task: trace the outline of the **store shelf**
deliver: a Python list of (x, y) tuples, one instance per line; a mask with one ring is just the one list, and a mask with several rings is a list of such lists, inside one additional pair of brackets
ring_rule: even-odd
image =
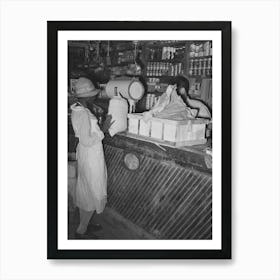
[(193, 57), (189, 56), (189, 59), (199, 59), (208, 58), (212, 58), (212, 55), (208, 55), (206, 56), (195, 56)]
[(151, 41), (153, 42), (148, 42), (147, 41), (146, 46), (151, 47), (155, 49), (159, 49), (163, 47), (170, 47), (168, 46), (175, 47), (185, 47), (187, 42), (188, 41), (174, 41), (170, 42), (162, 41)]
[(203, 78), (201, 79), (206, 78), (207, 78), (211, 79), (212, 77), (212, 75), (188, 75), (189, 78)]
[(127, 61), (129, 62), (124, 62), (117, 64), (111, 64), (110, 67), (120, 67), (129, 66), (131, 64), (135, 64), (135, 62), (133, 61)]
[(148, 63), (152, 63), (156, 62), (157, 64), (157, 62), (162, 63), (182, 63), (182, 62), (184, 58), (182, 57), (181, 59), (177, 58), (179, 59), (170, 59), (172, 60), (164, 59), (152, 59), (154, 60), (149, 59), (148, 62)]
[(179, 74), (175, 76), (168, 75), (156, 76), (155, 75), (149, 76), (145, 76), (148, 78), (173, 78), (179, 75), (182, 75), (180, 74)]

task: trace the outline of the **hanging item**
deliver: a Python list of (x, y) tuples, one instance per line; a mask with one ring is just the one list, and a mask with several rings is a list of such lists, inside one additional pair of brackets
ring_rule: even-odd
[(132, 99), (136, 101), (140, 100), (144, 94), (145, 89), (143, 85), (138, 79), (134, 78), (132, 79), (119, 79), (111, 80), (107, 83), (106, 88), (106, 93), (107, 97), (111, 98), (115, 96), (115, 88), (117, 88), (117, 93), (120, 93), (124, 98), (128, 99)]
[(110, 52), (110, 44), (108, 40), (107, 53), (106, 62), (107, 66), (110, 66), (111, 65)]
[(137, 56), (137, 49), (138, 41), (133, 41), (134, 45), (134, 58), (135, 70), (136, 68), (135, 74), (137, 75), (141, 74), (141, 69), (140, 65), (136, 62)]
[(96, 60), (99, 65), (100, 62), (100, 42), (98, 41), (96, 45)]

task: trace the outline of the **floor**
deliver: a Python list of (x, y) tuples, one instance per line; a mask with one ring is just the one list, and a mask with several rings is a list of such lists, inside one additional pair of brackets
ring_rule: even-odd
[[(127, 220), (120, 215), (112, 209), (106, 207), (103, 213), (99, 214), (94, 214), (89, 224), (99, 224), (103, 227), (100, 231), (92, 232), (88, 232), (88, 239), (95, 239), (94, 235), (98, 236), (98, 239), (155, 239), (150, 235)], [(76, 239), (75, 234), (77, 228), (79, 223), (79, 212), (78, 208), (69, 207), (68, 214), (68, 239)]]

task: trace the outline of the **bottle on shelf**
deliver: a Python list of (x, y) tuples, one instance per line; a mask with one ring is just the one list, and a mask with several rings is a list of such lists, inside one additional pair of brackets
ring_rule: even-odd
[(210, 76), (212, 72), (212, 68), (211, 70), (212, 66), (211, 64), (213, 63), (211, 63), (212, 59), (211, 57), (207, 59), (207, 63), (206, 74), (208, 76)]
[(209, 56), (210, 52), (210, 42), (208, 41), (204, 43), (204, 56)]
[(190, 63), (189, 67), (190, 65), (189, 70), (189, 75), (192, 76), (193, 74), (194, 60), (192, 59), (191, 58)]
[(212, 59), (210, 56), (210, 61), (209, 74), (211, 77), (212, 73)]
[(179, 69), (178, 70), (180, 75), (182, 72), (182, 63), (179, 63)]
[(202, 59), (198, 59), (198, 75), (201, 75), (202, 71), (202, 62), (201, 64)]
[(205, 76), (206, 74), (207, 62), (207, 58), (204, 58), (203, 61), (202, 71), (202, 75)]

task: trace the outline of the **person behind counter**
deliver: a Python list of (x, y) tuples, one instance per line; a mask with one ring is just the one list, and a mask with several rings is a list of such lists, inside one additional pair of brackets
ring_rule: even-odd
[(202, 118), (211, 119), (211, 114), (208, 108), (202, 101), (195, 99), (191, 99), (188, 94), (189, 90), (189, 83), (188, 79), (182, 76), (177, 76), (179, 77), (176, 77), (175, 83), (177, 87), (177, 91), (178, 95), (180, 95), (187, 106), (193, 109), (197, 109), (198, 110), (198, 114), (197, 117)]
[[(101, 130), (97, 123), (97, 119), (93, 113), (88, 108), (91, 103), (99, 92), (89, 79), (81, 77), (78, 80), (75, 87), (75, 94), (76, 100), (71, 106), (71, 120), (75, 135), (79, 140), (76, 150), (78, 167), (78, 175), (74, 200), (75, 205), (79, 208), (80, 218), (79, 225), (76, 231), (76, 238), (88, 238), (89, 230), (89, 222), (95, 211), (99, 214), (104, 210), (107, 200), (107, 172), (102, 143), (102, 139), (104, 138), (104, 134), (110, 127), (112, 125), (110, 116), (107, 117)], [(101, 229), (101, 225), (92, 225), (92, 231)], [(98, 237), (90, 233), (90, 238), (98, 238)]]

